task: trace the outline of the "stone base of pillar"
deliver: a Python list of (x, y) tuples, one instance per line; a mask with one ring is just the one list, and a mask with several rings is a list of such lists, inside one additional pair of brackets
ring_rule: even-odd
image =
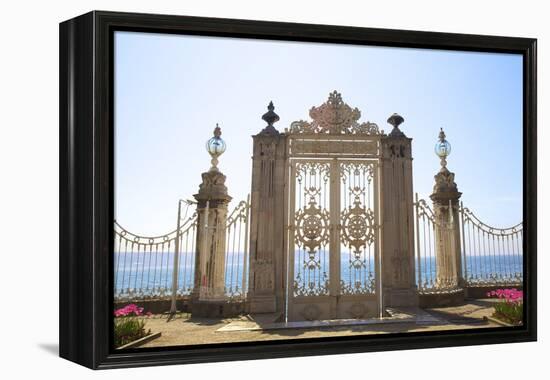
[(452, 291), (442, 293), (424, 294), (420, 294), (419, 297), (420, 307), (425, 308), (437, 307), (458, 306), (464, 304), (465, 298), (465, 292), (463, 288), (458, 288)]
[(249, 313), (273, 313), (277, 311), (276, 297), (273, 295), (269, 296), (254, 296), (250, 297), (249, 302)]
[(419, 305), (419, 300), (417, 290), (410, 288), (405, 289), (384, 289), (384, 297), (383, 301), (385, 307), (397, 307), (401, 306), (408, 307), (412, 306), (415, 307)]
[(236, 301), (228, 302), (227, 300), (219, 301), (218, 300), (212, 301), (206, 301), (192, 300), (190, 303), (190, 309), (192, 317), (215, 318), (226, 318), (241, 315), (245, 312), (245, 303), (242, 301)]

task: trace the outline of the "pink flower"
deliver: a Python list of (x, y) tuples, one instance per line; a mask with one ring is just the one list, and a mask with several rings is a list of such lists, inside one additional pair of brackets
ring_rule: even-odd
[(510, 289), (499, 289), (492, 291), (488, 292), (487, 295), (489, 297), (495, 297), (501, 299), (502, 299), (506, 302), (514, 303), (518, 303), (523, 301), (523, 291), (514, 288)]
[(115, 317), (121, 317), (133, 315), (138, 316), (142, 315), (143, 313), (144, 308), (142, 307), (138, 307), (137, 305), (133, 304), (129, 304), (122, 308), (118, 309), (114, 312)]

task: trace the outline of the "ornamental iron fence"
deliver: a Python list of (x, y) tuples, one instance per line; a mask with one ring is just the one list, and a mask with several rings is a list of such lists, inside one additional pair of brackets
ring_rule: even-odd
[[(179, 222), (180, 227), (166, 234), (157, 236), (144, 236), (132, 233), (115, 221), (114, 226), (114, 301), (182, 298), (190, 295), (193, 291), (197, 245), (197, 219), (197, 215), (195, 211), (191, 216), (185, 217)], [(226, 227), (225, 280), (225, 294), (230, 299), (238, 299), (246, 297), (247, 279), (249, 216), (250, 203), (248, 199), (238, 203), (227, 219)]]
[[(436, 217), (435, 213), (424, 199), (419, 200), (417, 194), (415, 205), (415, 239), (416, 261), (416, 282), (420, 293), (439, 293), (453, 291), (459, 287), (508, 286), (521, 286), (523, 281), (523, 266), (522, 262), (523, 252), (523, 223), (507, 228), (499, 228), (490, 226), (480, 220), (471, 210), (464, 206), (462, 202), (454, 207), (458, 208), (459, 221), (442, 221)], [(454, 260), (451, 252), (438, 252), (438, 249), (455, 249), (459, 247), (458, 260)], [(445, 246), (438, 243), (439, 239), (460, 243)], [(442, 269), (455, 265), (457, 275), (449, 275), (452, 271)]]
[(507, 228), (499, 228), (490, 226), (481, 221), (472, 211), (461, 204), (460, 210), (461, 220), (462, 254), (462, 266), (464, 282), (469, 286), (500, 285), (506, 286), (515, 285), (521, 285), (523, 281), (523, 223)]

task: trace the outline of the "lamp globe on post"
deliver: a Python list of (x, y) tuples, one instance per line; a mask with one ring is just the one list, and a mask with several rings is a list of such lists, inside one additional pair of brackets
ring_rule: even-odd
[(451, 151), (451, 145), (445, 138), (446, 136), (442, 128), (441, 129), (439, 134), (439, 138), (435, 146), (435, 154), (441, 159), (441, 163), (442, 169), (445, 169), (447, 163), (446, 158), (450, 155)]
[(226, 143), (221, 137), (221, 128), (220, 128), (217, 123), (213, 133), (213, 137), (209, 139), (206, 143), (206, 151), (210, 154), (212, 158), (211, 162), (212, 166), (209, 171), (218, 171), (217, 165), (219, 161), (218, 162), (218, 157), (225, 152), (226, 148)]

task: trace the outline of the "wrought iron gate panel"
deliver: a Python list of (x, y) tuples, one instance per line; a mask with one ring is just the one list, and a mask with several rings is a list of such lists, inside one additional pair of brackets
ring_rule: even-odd
[(376, 285), (377, 219), (375, 203), (376, 199), (375, 187), (376, 173), (376, 162), (359, 162), (346, 162), (340, 164), (340, 219), (341, 232), (340, 237), (340, 249), (342, 258), (341, 262), (346, 265), (341, 268), (341, 275), (340, 282), (341, 294), (375, 294)]
[(288, 303), (289, 313), (293, 319), (302, 318), (309, 319), (362, 317), (376, 314), (379, 264), (378, 180), (379, 162), (375, 159), (352, 159), (346, 158), (318, 159), (301, 157), (290, 160), (289, 187), (289, 223), (288, 256), (289, 262)]
[(331, 227), (330, 218), (330, 184), (331, 172), (330, 163), (321, 161), (298, 161), (293, 163), (294, 197), (295, 210), (292, 215), (294, 219), (294, 229), (291, 243), (294, 254), (294, 265), (293, 292), (294, 296), (310, 296), (327, 295), (329, 291), (330, 259), (330, 231)]
[(289, 320), (309, 320), (343, 318), (362, 318), (379, 316), (380, 265), (379, 238), (381, 229), (378, 210), (381, 139), (384, 135), (373, 122), (359, 123), (360, 111), (345, 104), (338, 92), (333, 92), (326, 103), (309, 111), (313, 122), (299, 121), (292, 123), (287, 133), (287, 182), (285, 198), (287, 202), (286, 216), (288, 225), (287, 245), (286, 304), (286, 315)]

